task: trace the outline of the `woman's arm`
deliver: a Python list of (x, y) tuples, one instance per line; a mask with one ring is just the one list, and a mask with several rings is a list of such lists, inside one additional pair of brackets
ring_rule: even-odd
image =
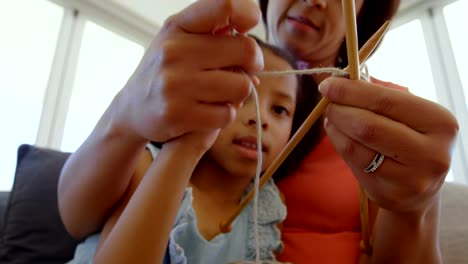
[[(263, 56), (261, 50), (253, 39), (243, 36), (218, 36), (211, 34), (227, 28), (233, 28), (239, 32), (247, 32), (258, 23), (261, 13), (255, 1), (220, 0), (199, 0), (166, 21), (146, 52), (137, 68), (123, 89), (115, 98), (91, 135), (77, 152), (73, 154), (67, 162), (61, 174), (58, 190), (59, 210), (66, 228), (75, 238), (80, 239), (101, 227), (113, 208), (124, 195), (146, 142), (150, 141), (165, 142), (190, 132), (211, 129), (218, 129), (229, 125), (236, 116), (236, 106), (241, 104), (249, 94), (251, 78), (248, 73), (255, 73), (263, 69)], [(240, 67), (243, 71), (231, 71), (232, 66)]]
[(70, 156), (61, 172), (58, 188), (58, 202), (60, 214), (63, 222), (69, 233), (77, 239), (81, 239), (87, 235), (100, 229), (111, 210), (122, 197), (128, 186), (133, 173), (142, 154), (146, 143), (144, 140), (133, 139), (110, 128), (109, 120), (110, 110), (109, 108), (92, 133), (78, 150)]
[(375, 220), (373, 231), (373, 254), (370, 256), (362, 253), (360, 263), (364, 264), (373, 263), (385, 264), (386, 263), (402, 263), (400, 264), (425, 263), (430, 264), (443, 263), (440, 253), (438, 236), (439, 230), (440, 199), (438, 194), (434, 199), (434, 202), (427, 209), (420, 212), (416, 212), (404, 214), (400, 214), (384, 209), (378, 209), (377, 217)]

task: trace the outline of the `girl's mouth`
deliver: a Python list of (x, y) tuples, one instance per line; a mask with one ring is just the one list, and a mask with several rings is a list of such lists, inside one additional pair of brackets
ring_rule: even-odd
[[(258, 153), (258, 149), (257, 140), (255, 137), (249, 137), (242, 137), (236, 138), (232, 141), (238, 151), (242, 154), (241, 155), (249, 159), (256, 160), (257, 160)], [(264, 154), (267, 150), (267, 149), (262, 143), (262, 151)]]

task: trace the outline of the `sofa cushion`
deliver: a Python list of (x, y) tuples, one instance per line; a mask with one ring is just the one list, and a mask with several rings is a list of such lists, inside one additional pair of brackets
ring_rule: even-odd
[(440, 246), (444, 263), (449, 264), (468, 263), (468, 212), (468, 185), (450, 182), (446, 182), (442, 189), (442, 199), (440, 229)]
[[(7, 201), (8, 201), (9, 192), (0, 192), (0, 237), (2, 236), (2, 232), (4, 219), (4, 214), (6, 210)], [(0, 242), (1, 244), (1, 240)]]
[(21, 145), (18, 150), (17, 164), (13, 188), (10, 195), (5, 214), (0, 255), (0, 263), (63, 263), (72, 258), (77, 242), (67, 233), (59, 215), (57, 200), (57, 185), (61, 169), (69, 154), (57, 151), (35, 147), (30, 145)]

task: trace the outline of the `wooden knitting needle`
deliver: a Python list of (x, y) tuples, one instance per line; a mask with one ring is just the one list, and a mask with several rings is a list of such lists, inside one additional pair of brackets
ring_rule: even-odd
[[(277, 169), (303, 137), (316, 121), (323, 114), (329, 103), (329, 99), (322, 98), (314, 109), (288, 143), (264, 173), (260, 180), (259, 185), (261, 189), (265, 183), (269, 180)], [(362, 47), (359, 53), (359, 57), (362, 62), (365, 62), (372, 52), (376, 47), (389, 27), (390, 23), (388, 20)], [(220, 233), (228, 233), (231, 229), (231, 224), (254, 197), (254, 191), (252, 188), (240, 203), (227, 220), (220, 223)], [(346, 71), (349, 68), (345, 68)]]
[[(342, 0), (346, 29), (346, 39), (349, 73), (349, 78), (352, 80), (360, 80), (360, 75), (358, 49), (358, 43), (356, 19), (355, 0)], [(370, 242), (370, 238), (368, 204), (368, 198), (361, 184), (359, 187), (360, 214), (362, 238), (360, 248), (367, 254), (371, 254), (372, 248)]]

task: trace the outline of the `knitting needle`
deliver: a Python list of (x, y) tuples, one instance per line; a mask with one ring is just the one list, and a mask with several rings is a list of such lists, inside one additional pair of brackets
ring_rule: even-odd
[[(359, 80), (360, 78), (358, 47), (358, 43), (356, 19), (355, 0), (342, 0), (346, 29), (346, 41), (349, 72), (349, 78), (352, 80)], [(359, 187), (359, 192), (360, 212), (361, 226), (362, 238), (360, 247), (365, 253), (370, 254), (372, 249), (370, 244), (368, 208), (368, 198), (361, 184)]]
[[(264, 173), (260, 180), (260, 189), (269, 180), (281, 164), (305, 135), (312, 126), (324, 112), (330, 102), (327, 98), (322, 98), (314, 109), (288, 143)], [(389, 27), (390, 23), (389, 20), (381, 26), (381, 27), (363, 46), (360, 51), (359, 54), (360, 61), (365, 62), (372, 52), (376, 47)], [(227, 220), (220, 223), (220, 229), (221, 233), (226, 233), (230, 231), (232, 223), (253, 198), (254, 194), (254, 190), (252, 188), (240, 203)], [(346, 71), (349, 68), (345, 68)]]

